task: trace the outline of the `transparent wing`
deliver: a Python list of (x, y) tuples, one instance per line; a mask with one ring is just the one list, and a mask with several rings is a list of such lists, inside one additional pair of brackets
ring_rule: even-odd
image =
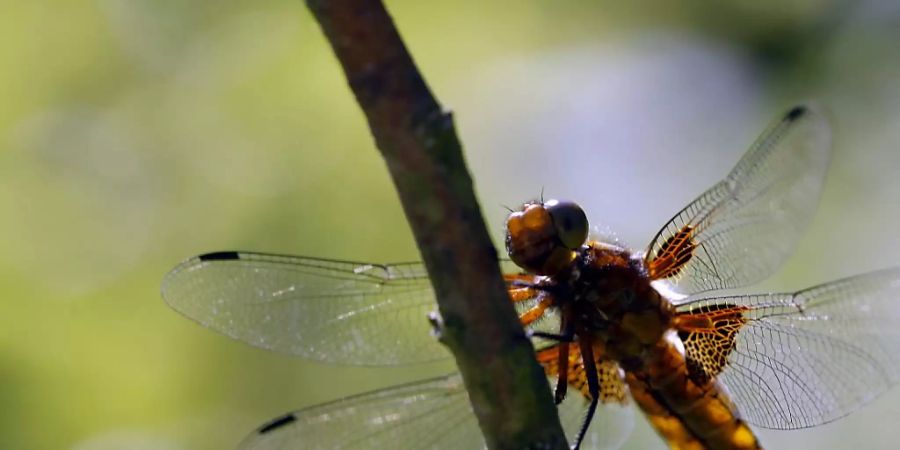
[(652, 279), (667, 279), (673, 283), (675, 290), (687, 294), (743, 286), (760, 281), (770, 276), (793, 251), (798, 240), (810, 221), (816, 208), (831, 155), (831, 134), (827, 121), (815, 108), (800, 105), (792, 109), (763, 133), (724, 180), (715, 185), (686, 207), (661, 229), (648, 248), (646, 259)]
[[(720, 319), (710, 322), (717, 328), (736, 328), (736, 332), (725, 331), (709, 342), (733, 336), (734, 342), (718, 380), (725, 384), (740, 412), (749, 423), (766, 428), (791, 429), (814, 426), (840, 418), (865, 404), (900, 380), (900, 269), (895, 268), (840, 280), (791, 294), (754, 295), (697, 299), (678, 308), (679, 315), (717, 315)], [(738, 312), (742, 318), (726, 320), (722, 314)], [(690, 359), (693, 351), (688, 348), (687, 355)]]
[[(471, 449), (486, 448), (459, 373), (404, 385), (392, 387), (300, 410), (280, 417), (260, 427), (241, 443), (239, 450), (350, 449)], [(609, 410), (600, 407), (582, 449), (617, 448), (630, 431), (630, 411), (620, 408)], [(560, 417), (571, 440), (581, 421), (586, 405), (583, 397), (571, 396), (559, 407)], [(609, 432), (616, 434), (616, 443), (610, 440)]]
[[(172, 308), (204, 326), (254, 346), (331, 363), (361, 365), (395, 365), (437, 360), (449, 357), (449, 353), (432, 336), (427, 314), (436, 309), (433, 291), (423, 263), (411, 263), (388, 265), (244, 252), (217, 252), (190, 258), (168, 273), (162, 282), (162, 296)], [(504, 269), (511, 269), (511, 263), (504, 262)]]
[(162, 287), (162, 296), (171, 307), (206, 327), (255, 346), (326, 362), (363, 365), (386, 365), (437, 360), (450, 355), (431, 337), (427, 314), (435, 308), (433, 291), (423, 265), (419, 263), (385, 265), (241, 252), (218, 252), (194, 257), (182, 263), (166, 275)]
[(471, 449), (484, 448), (483, 440), (475, 417), (468, 402), (465, 389), (459, 374), (446, 376), (380, 390), (297, 411), (278, 418), (257, 429), (239, 446), (240, 450), (347, 449), (375, 449), (396, 448), (423, 449)]

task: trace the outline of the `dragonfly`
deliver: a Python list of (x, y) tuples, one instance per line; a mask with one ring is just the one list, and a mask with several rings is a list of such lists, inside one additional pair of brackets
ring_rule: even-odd
[[(507, 217), (505, 243), (509, 259), (501, 261), (510, 298), (531, 336), (573, 448), (618, 448), (631, 433), (634, 409), (640, 410), (667, 446), (680, 449), (757, 449), (762, 447), (751, 426), (772, 429), (800, 429), (831, 422), (857, 410), (900, 380), (900, 269), (894, 268), (858, 275), (793, 292), (748, 295), (731, 293), (769, 278), (793, 252), (815, 212), (831, 157), (831, 131), (824, 114), (813, 104), (793, 107), (766, 129), (727, 176), (674, 215), (642, 251), (633, 251), (614, 241), (590, 236), (586, 213), (573, 201), (529, 200)], [(403, 365), (445, 359), (449, 355), (431, 335), (427, 316), (435, 307), (433, 290), (422, 263), (381, 264), (229, 251), (204, 254), (187, 260), (165, 275), (161, 292), (169, 306), (203, 326), (254, 346), (328, 363), (371, 366)], [(286, 413), (257, 428), (240, 445), (241, 450), (269, 450), (295, 448), (402, 448), (443, 449), (484, 448), (484, 442), (458, 372), (392, 387)]]

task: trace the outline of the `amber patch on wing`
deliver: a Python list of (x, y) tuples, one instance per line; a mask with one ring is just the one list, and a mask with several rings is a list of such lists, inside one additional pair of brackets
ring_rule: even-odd
[(696, 244), (693, 238), (694, 227), (690, 225), (686, 225), (663, 242), (653, 257), (648, 263), (648, 269), (650, 277), (652, 280), (677, 277), (692, 257), (696, 248)]
[(685, 354), (689, 375), (693, 381), (699, 385), (703, 385), (721, 373), (727, 363), (728, 357), (735, 347), (735, 340), (738, 332), (747, 321), (743, 314), (749, 309), (747, 307), (730, 305), (711, 305), (698, 310), (682, 313), (675, 317), (674, 325), (685, 348)]
[[(577, 343), (563, 343), (537, 351), (536, 357), (548, 376), (558, 376), (559, 372), (558, 362), (560, 345), (569, 345), (567, 383), (571, 386), (579, 390), (586, 399), (590, 400), (590, 395), (580, 349)], [(622, 372), (616, 362), (603, 357), (602, 349), (595, 346), (594, 351), (600, 387), (600, 403), (611, 403), (626, 404), (628, 396), (628, 391), (624, 381)]]

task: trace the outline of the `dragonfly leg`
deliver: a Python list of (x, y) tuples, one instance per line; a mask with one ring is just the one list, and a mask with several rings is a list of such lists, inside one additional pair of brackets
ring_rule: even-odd
[(558, 356), (558, 368), (557, 381), (554, 393), (554, 398), (556, 405), (561, 404), (567, 395), (568, 379), (568, 367), (569, 345), (565, 343), (560, 349)]
[(591, 343), (588, 339), (580, 339), (579, 342), (585, 374), (587, 379), (588, 388), (591, 401), (583, 422), (578, 434), (575, 442), (571, 448), (574, 450), (578, 450), (584, 438), (589, 427), (598, 404), (600, 390), (598, 373)]
[(539, 292), (529, 287), (519, 287), (515, 288), (508, 289), (508, 292), (512, 301), (515, 302), (519, 302), (528, 300), (532, 299), (537, 296), (538, 293)]
[[(554, 299), (549, 296), (543, 296), (538, 303), (523, 313), (519, 317), (520, 322), (523, 326), (527, 326), (544, 316), (546, 310), (554, 304)], [(512, 291), (510, 291), (511, 297), (516, 301)]]
[[(557, 405), (561, 404), (566, 397), (568, 384), (569, 354), (570, 347), (568, 343), (562, 343), (559, 349), (557, 364), (558, 370), (556, 387), (554, 393), (554, 398)], [(574, 335), (573, 327), (569, 324), (572, 322), (567, 319), (568, 308), (565, 308), (561, 316), (560, 323), (560, 336)]]

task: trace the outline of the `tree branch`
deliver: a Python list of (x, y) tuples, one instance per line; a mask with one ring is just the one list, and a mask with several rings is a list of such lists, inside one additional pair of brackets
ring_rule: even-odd
[(442, 340), (454, 354), (488, 446), (497, 449), (563, 449), (568, 448), (543, 372), (534, 359), (534, 349), (524, 334), (505, 289), (494, 250), (481, 214), (450, 114), (443, 112), (418, 70), (380, 0), (307, 0), (308, 7), (316, 17), (342, 66), (357, 100), (365, 114), (376, 143), (386, 162), (434, 287), (442, 320), (439, 331)]

